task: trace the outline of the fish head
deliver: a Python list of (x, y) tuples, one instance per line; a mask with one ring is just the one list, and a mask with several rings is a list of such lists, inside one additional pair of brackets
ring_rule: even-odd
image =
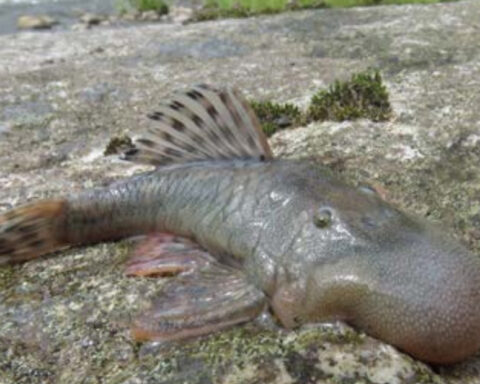
[(480, 347), (480, 258), (472, 253), (457, 241), (447, 235), (447, 231), (403, 212), (386, 202), (371, 188), (356, 189), (340, 185), (318, 194), (318, 199), (312, 199), (309, 215), (311, 223), (302, 237), (302, 251), (306, 253), (304, 297), (302, 301), (304, 318), (311, 322), (332, 319), (343, 320), (395, 346), (424, 361), (443, 364), (457, 362), (475, 353)]

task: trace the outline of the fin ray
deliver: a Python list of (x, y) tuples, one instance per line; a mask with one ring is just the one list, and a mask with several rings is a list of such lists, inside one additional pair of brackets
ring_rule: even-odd
[(247, 282), (242, 272), (226, 266), (214, 263), (196, 272), (175, 278), (167, 284), (159, 299), (154, 302), (150, 310), (135, 321), (131, 330), (134, 338), (141, 341), (152, 340), (161, 341), (176, 340), (199, 336), (229, 327), (233, 325), (251, 320), (258, 316), (265, 307), (265, 297), (263, 293)]
[(25, 261), (62, 248), (66, 245), (61, 238), (61, 226), (63, 215), (66, 205), (65, 200), (48, 200), (19, 207), (0, 215), (0, 264), (13, 263)]
[(192, 272), (197, 269), (204, 267), (214, 260), (207, 252), (203, 250), (195, 243), (185, 238), (165, 233), (156, 233), (149, 236), (141, 242), (128, 262), (126, 266), (126, 274), (129, 276), (168, 276)]
[(152, 164), (158, 166), (171, 163), (181, 163), (195, 161), (229, 159), (252, 159), (265, 160), (273, 157), (265, 135), (255, 114), (247, 102), (236, 89), (217, 89), (204, 85), (199, 85), (181, 93), (174, 95), (171, 101), (160, 106), (156, 112), (149, 115), (150, 119), (154, 120), (143, 135), (136, 140), (134, 149), (126, 152), (122, 158), (131, 161)]

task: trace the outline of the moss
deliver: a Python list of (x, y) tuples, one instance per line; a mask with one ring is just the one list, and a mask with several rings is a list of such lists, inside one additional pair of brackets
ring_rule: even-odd
[(282, 129), (300, 125), (302, 116), (299, 108), (291, 103), (280, 104), (269, 101), (250, 101), (250, 104), (260, 121), (263, 130), (267, 136), (271, 136), (276, 132)]
[(224, 4), (220, 1), (211, 0), (206, 2), (205, 6), (195, 11), (191, 21), (203, 21), (224, 18), (243, 18), (263, 14), (273, 14), (285, 11), (290, 11), (319, 8), (324, 8), (328, 6), (324, 0), (310, 0), (285, 2), (281, 1), (272, 3), (267, 5), (263, 1), (253, 2), (242, 4), (242, 2), (236, 2)]
[(129, 11), (134, 10), (140, 12), (155, 11), (160, 15), (164, 15), (169, 13), (169, 8), (164, 0), (117, 0), (116, 6), (120, 13), (126, 13)]
[(249, 361), (253, 361), (259, 358), (269, 356), (280, 356), (282, 352), (281, 342), (275, 332), (253, 330), (248, 326), (244, 327), (236, 327), (226, 332), (215, 334), (204, 340), (193, 344), (190, 356), (191, 358), (200, 359), (208, 366), (215, 370), (221, 369), (235, 361), (235, 365), (241, 366)]
[(385, 5), (406, 4), (430, 4), (437, 3), (454, 2), (459, 0), (326, 0), (327, 4), (332, 7), (344, 7), (367, 6)]
[(428, 367), (422, 364), (415, 364), (414, 367), (414, 371), (415, 383), (420, 384), (438, 384), (443, 382), (440, 378), (433, 373)]
[(387, 89), (383, 84), (381, 74), (377, 71), (367, 70), (367, 71), (355, 74), (347, 81), (337, 81), (326, 90), (322, 90), (318, 92), (312, 97), (310, 105), (307, 112), (307, 121), (317, 121), (332, 120), (336, 121), (353, 120), (361, 118), (365, 118), (375, 121), (383, 121), (388, 120), (391, 116), (392, 112)]
[(364, 72), (353, 74), (350, 80), (342, 82), (338, 80), (326, 90), (320, 90), (312, 97), (310, 105), (306, 113), (302, 113), (298, 107), (290, 103), (281, 104), (268, 101), (250, 101), (251, 106), (259, 119), (263, 130), (268, 137), (283, 129), (301, 126), (312, 121), (332, 120), (336, 121), (353, 120), (360, 118), (365, 118), (375, 121), (389, 120), (392, 112), (387, 90), (383, 84), (381, 74), (377, 71), (368, 70)]
[(132, 140), (128, 135), (124, 135), (120, 136), (116, 136), (111, 138), (104, 151), (104, 155), (107, 156), (114, 154), (118, 154), (121, 153), (127, 149), (135, 147), (134, 146)]
[(350, 327), (334, 328), (327, 326), (319, 325), (319, 326), (304, 330), (303, 332), (299, 332), (293, 346), (293, 350), (299, 351), (308, 349), (311, 345), (324, 345), (328, 343), (336, 345), (361, 345), (365, 340), (365, 334), (359, 332)]
[(295, 0), (291, 1), (283, 0), (275, 0), (267, 2), (263, 0), (207, 0), (203, 7), (195, 11), (191, 21), (203, 21), (224, 18), (243, 18), (263, 14), (273, 14), (282, 12), (308, 9), (337, 7), (341, 8), (346, 7), (383, 5), (387, 4), (430, 3), (456, 1), (458, 0)]
[(0, 268), (0, 291), (5, 291), (14, 281), (15, 283), (15, 271), (13, 266), (12, 265), (8, 265), (6, 266), (2, 266), (2, 268)]
[(226, 18), (243, 18), (251, 16), (251, 14), (247, 8), (239, 6), (234, 7), (230, 9), (223, 9), (217, 6), (213, 5), (205, 5), (205, 6), (195, 11), (190, 21), (198, 21), (196, 22), (211, 20)]

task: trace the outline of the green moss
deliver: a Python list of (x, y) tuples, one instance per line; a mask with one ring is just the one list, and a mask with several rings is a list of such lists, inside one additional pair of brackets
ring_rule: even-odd
[(192, 21), (203, 21), (224, 18), (243, 18), (261, 14), (273, 14), (291, 10), (298, 10), (318, 8), (324, 8), (327, 6), (325, 0), (306, 0), (289, 2), (285, 0), (260, 1), (235, 1), (209, 0), (203, 7), (195, 11)]
[(263, 130), (267, 136), (270, 136), (279, 130), (300, 125), (301, 121), (301, 112), (298, 107), (290, 103), (280, 104), (269, 101), (250, 101), (250, 104), (260, 121)]
[(361, 345), (365, 340), (365, 334), (359, 332), (350, 327), (346, 327), (339, 329), (321, 325), (311, 329), (307, 329), (298, 333), (294, 343), (293, 344), (293, 350), (299, 351), (307, 349), (313, 345), (323, 345), (326, 343), (337, 345)]
[(140, 12), (154, 11), (161, 15), (168, 14), (169, 10), (168, 6), (164, 0), (117, 0), (116, 6), (120, 13), (125, 13), (129, 11), (134, 10)]
[(133, 143), (130, 137), (126, 135), (121, 135), (123, 136), (116, 136), (111, 138), (104, 151), (104, 155), (106, 156), (114, 154), (118, 154), (126, 150), (126, 149), (133, 148)]
[(269, 14), (278, 13), (286, 11), (310, 9), (317, 8), (367, 6), (379, 5), (396, 4), (418, 3), (423, 4), (453, 1), (458, 0), (292, 0), (271, 0), (267, 1), (263, 0), (206, 0), (205, 5), (194, 13), (192, 21), (202, 21), (223, 18), (241, 18), (248, 17), (260, 14)]
[(6, 266), (2, 266), (2, 268), (0, 268), (0, 291), (5, 291), (10, 285), (10, 284), (14, 282), (15, 271), (13, 266), (12, 265), (8, 265)]
[(337, 80), (328, 89), (319, 91), (312, 97), (310, 105), (306, 113), (302, 113), (298, 107), (290, 103), (281, 104), (268, 101), (250, 101), (251, 106), (259, 119), (263, 130), (268, 137), (283, 129), (301, 126), (312, 121), (334, 120), (335, 121), (352, 120), (360, 118), (365, 118), (375, 121), (384, 121), (389, 119), (392, 112), (387, 90), (378, 71), (370, 70), (352, 75), (351, 79), (343, 82)]
[(415, 379), (415, 383), (420, 384), (438, 384), (443, 383), (443, 380), (442, 380), (437, 376), (426, 366), (422, 364), (415, 364), (414, 367)]
[(337, 81), (326, 90), (322, 90), (318, 92), (312, 97), (310, 105), (307, 112), (307, 121), (317, 121), (332, 120), (336, 121), (353, 120), (361, 118), (365, 118), (375, 121), (384, 121), (390, 118), (392, 112), (387, 89), (382, 82), (382, 78), (379, 72), (369, 70), (365, 72), (354, 74), (349, 81)]
[(205, 6), (195, 11), (192, 17), (191, 21), (203, 21), (219, 19), (224, 18), (243, 18), (248, 17), (251, 15), (246, 8), (242, 7), (234, 7), (230, 9), (225, 10), (220, 8), (216, 6), (209, 5), (205, 5)]
[(328, 6), (333, 7), (344, 7), (367, 6), (383, 5), (400, 4), (427, 4), (447, 2), (453, 2), (459, 0), (325, 0)]
[(280, 355), (281, 349), (281, 344), (275, 332), (263, 331), (264, 332), (253, 331), (247, 327), (238, 327), (226, 332), (216, 334), (209, 338), (208, 342), (200, 342), (196, 357), (204, 359), (210, 366), (221, 366), (232, 361), (239, 363), (250, 361), (262, 356)]

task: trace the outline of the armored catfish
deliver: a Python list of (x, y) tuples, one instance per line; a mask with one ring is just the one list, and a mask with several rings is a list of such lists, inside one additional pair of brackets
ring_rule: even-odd
[(480, 347), (480, 259), (432, 225), (402, 212), (385, 202), (372, 188), (352, 188), (310, 162), (274, 158), (255, 115), (238, 91), (201, 85), (177, 94), (150, 116), (151, 124), (124, 156), (125, 160), (156, 165), (156, 169), (109, 186), (58, 199), (39, 202), (14, 209), (0, 216), (0, 263), (22, 262), (68, 246), (112, 240), (140, 234), (148, 235), (126, 266), (128, 275), (178, 275), (167, 284), (160, 297), (132, 324), (132, 336), (139, 340), (173, 340), (205, 334), (253, 319), (268, 307), (283, 326), (291, 328), (307, 323), (341, 320), (422, 360), (434, 363), (455, 363), (475, 353)]

